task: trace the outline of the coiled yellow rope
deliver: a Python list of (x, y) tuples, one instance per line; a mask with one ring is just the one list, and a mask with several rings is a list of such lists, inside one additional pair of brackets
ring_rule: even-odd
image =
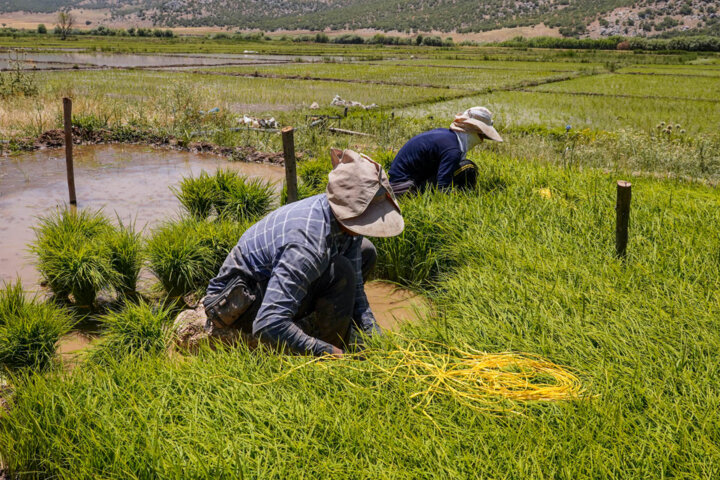
[[(390, 350), (366, 350), (361, 354), (344, 356), (339, 360), (322, 361), (328, 357), (314, 358), (296, 365), (269, 381), (251, 385), (260, 386), (277, 382), (313, 364), (326, 370), (329, 375), (340, 376), (353, 387), (361, 389), (378, 389), (394, 380), (399, 380), (408, 385), (415, 385), (418, 390), (409, 396), (417, 401), (416, 406), (430, 417), (426, 410), (435, 397), (449, 397), (474, 410), (496, 413), (505, 412), (518, 412), (518, 402), (539, 401), (543, 402), (564, 401), (578, 399), (584, 395), (584, 390), (578, 377), (568, 369), (533, 355), (509, 352), (499, 353), (486, 353), (470, 349), (465, 350), (440, 344), (403, 339)], [(382, 380), (369, 386), (352, 382), (343, 372), (348, 370), (374, 375)], [(363, 361), (346, 361), (359, 358)]]
[(508, 352), (498, 353), (486, 353), (472, 350), (468, 351), (446, 347), (446, 353), (432, 351), (422, 344), (410, 342), (406, 347), (398, 346), (395, 350), (384, 352), (396, 366), (388, 368), (372, 360), (375, 355), (368, 355), (368, 360), (391, 378), (400, 376), (408, 382), (417, 383), (420, 390), (410, 396), (419, 400), (419, 406), (428, 406), (435, 396), (448, 396), (473, 409), (488, 411), (510, 411), (515, 409), (505, 401), (525, 402), (530, 401), (561, 401), (579, 398), (583, 393), (583, 388), (577, 376), (568, 369), (533, 355)]

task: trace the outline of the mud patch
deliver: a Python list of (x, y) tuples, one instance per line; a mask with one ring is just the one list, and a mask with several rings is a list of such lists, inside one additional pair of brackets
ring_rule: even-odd
[(429, 306), (426, 300), (419, 295), (390, 283), (379, 281), (375, 281), (365, 284), (365, 292), (374, 315), (379, 325), (385, 330), (397, 331), (403, 323), (414, 323), (420, 320), (423, 314), (427, 312)]
[(74, 331), (62, 337), (58, 343), (57, 353), (65, 366), (72, 366), (79, 363), (82, 356), (93, 344), (100, 336), (96, 333), (81, 331)]

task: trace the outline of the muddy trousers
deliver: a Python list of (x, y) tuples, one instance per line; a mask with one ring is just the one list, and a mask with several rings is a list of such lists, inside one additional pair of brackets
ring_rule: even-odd
[[(316, 281), (312, 283), (305, 298), (302, 302), (294, 321), (307, 334), (343, 349), (352, 321), (355, 301), (356, 287), (356, 274), (352, 264), (347, 258), (339, 256), (332, 260), (328, 268)], [(377, 255), (374, 245), (368, 240), (364, 238), (361, 247), (363, 282), (367, 279), (375, 266)]]

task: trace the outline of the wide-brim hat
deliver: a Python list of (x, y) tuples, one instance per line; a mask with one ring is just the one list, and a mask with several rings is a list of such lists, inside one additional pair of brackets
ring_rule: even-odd
[(456, 116), (454, 122), (450, 125), (450, 130), (467, 133), (480, 133), (486, 138), (494, 141), (503, 142), (502, 138), (493, 126), (492, 114), (486, 107), (473, 107)]
[(351, 232), (361, 235), (373, 237), (391, 237), (400, 234), (404, 228), (404, 220), (385, 171), (379, 164), (368, 157), (351, 150), (331, 149), (331, 157), (334, 168), (330, 173), (326, 192), (331, 209), (339, 223)]

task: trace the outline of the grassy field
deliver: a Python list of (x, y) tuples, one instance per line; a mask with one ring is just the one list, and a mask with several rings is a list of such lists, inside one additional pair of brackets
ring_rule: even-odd
[[(720, 201), (720, 114), (714, 55), (547, 51), (483, 48), (426, 49), (271, 43), (252, 45), (218, 41), (79, 38), (73, 45), (118, 51), (303, 53), (325, 56), (323, 63), (207, 68), (207, 74), (168, 70), (75, 70), (31, 73), (39, 94), (4, 98), (0, 104), (0, 132), (8, 140), (60, 126), (61, 96), (73, 96), (76, 125), (82, 128), (173, 135), (182, 143), (202, 139), (224, 146), (251, 145), (263, 151), (281, 151), (279, 134), (232, 130), (241, 114), (275, 116), (282, 125), (294, 124), (302, 185), (315, 188), (326, 170), (328, 146), (352, 147), (387, 163), (409, 137), (427, 129), (447, 126), (455, 114), (475, 104), (489, 106), (505, 143), (480, 145), (470, 156), (480, 168), (478, 189), (464, 193), (429, 193), (401, 201), (407, 227), (400, 237), (378, 241), (378, 277), (415, 289), (433, 305), (421, 322), (373, 342), (365, 361), (346, 359), (318, 362), (236, 347), (190, 355), (167, 354), (174, 303), (133, 302), (138, 260), (161, 279), (152, 297), (177, 296), (200, 289), (252, 218), (277, 204), (274, 192), (222, 174), (186, 180), (176, 193), (190, 218), (174, 219), (143, 236), (105, 226), (101, 236), (85, 234), (80, 221), (65, 224), (65, 243), (51, 246), (96, 259), (96, 269), (80, 272), (94, 281), (91, 293), (128, 290), (98, 321), (105, 338), (69, 372), (53, 360), (53, 342), (77, 319), (77, 309), (19, 301), (17, 287), (0, 291), (0, 362), (13, 389), (8, 410), (0, 412), (0, 465), (23, 478), (342, 478), (713, 479), (720, 477), (720, 362), (715, 354), (720, 346), (720, 243), (716, 228)], [(578, 376), (585, 392), (577, 400), (558, 402), (519, 402), (490, 397), (482, 404), (469, 404), (454, 394), (423, 395), (436, 377), (416, 374), (398, 353), (407, 348), (427, 348), (439, 364), (452, 360), (459, 350), (528, 352), (567, 367)], [(614, 257), (615, 182), (622, 177), (633, 181), (629, 253), (624, 261)], [(380, 105), (376, 110), (351, 109), (340, 126), (374, 135), (370, 137), (339, 136), (307, 125), (307, 114), (339, 114), (343, 109), (327, 105), (336, 93), (347, 99)], [(51, 285), (68, 297), (78, 263), (66, 262), (68, 285)], [(126, 271), (129, 280), (112, 282), (100, 269)], [(218, 75), (256, 71), (294, 79)], [(344, 54), (373, 60), (369, 62), (337, 62), (329, 56)]]

